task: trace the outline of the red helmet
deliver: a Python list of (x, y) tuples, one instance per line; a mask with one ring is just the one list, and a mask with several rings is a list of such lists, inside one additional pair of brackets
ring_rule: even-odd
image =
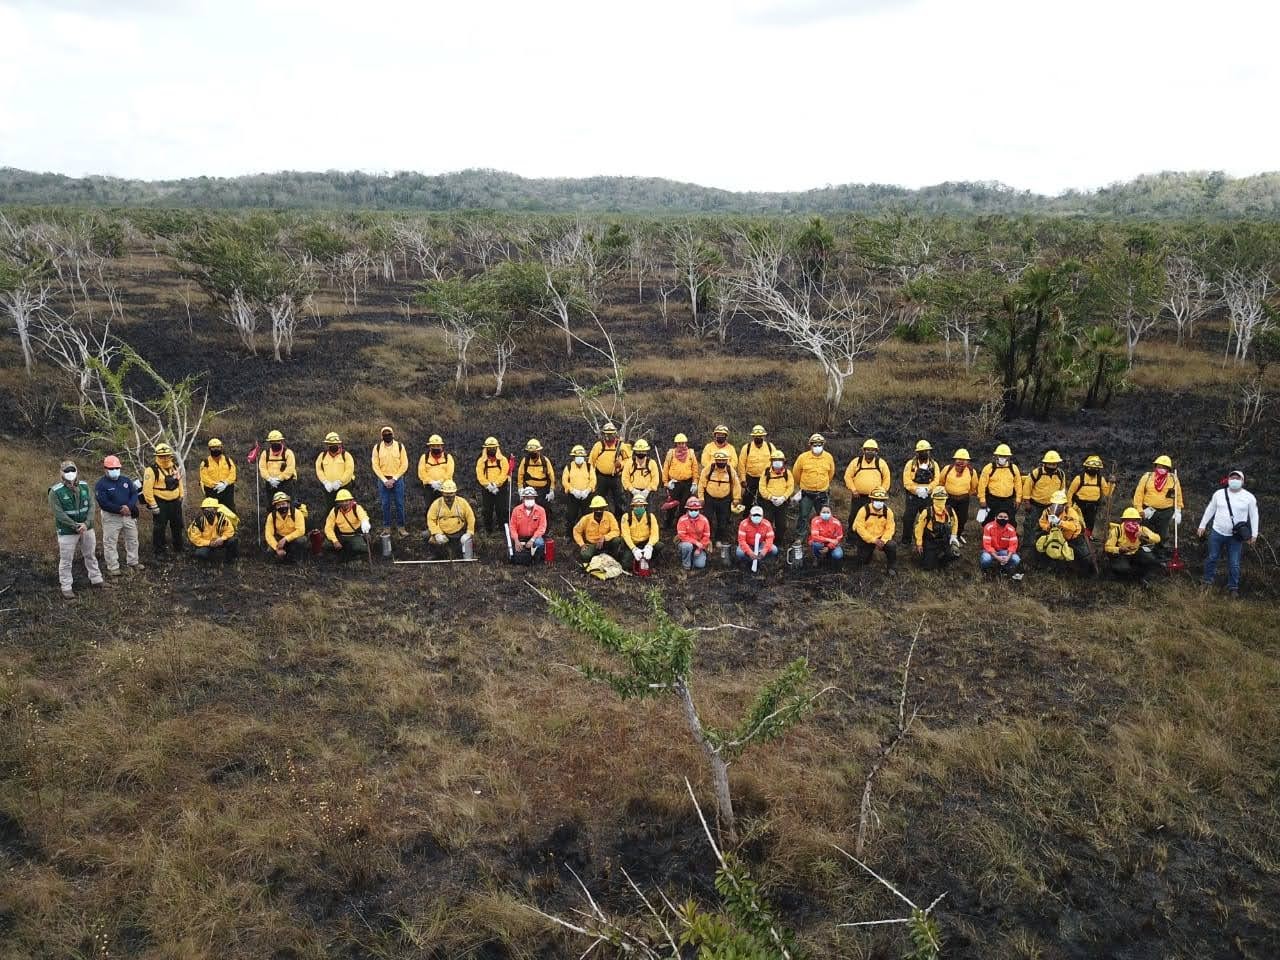
[(119, 458), (114, 455), (108, 455), (103, 461), (103, 469), (122, 469), (122, 464)]
[(702, 509), (702, 502), (695, 496), (690, 496), (687, 500), (685, 505), (686, 509)]

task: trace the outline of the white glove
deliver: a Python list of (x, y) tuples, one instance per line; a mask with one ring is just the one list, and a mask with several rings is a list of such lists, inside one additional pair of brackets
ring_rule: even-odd
[(429, 485), (430, 485), (433, 490), (439, 491), (442, 486), (442, 481), (431, 481)]
[(652, 559), (653, 553), (653, 548), (652, 544), (650, 544), (645, 546), (643, 551), (644, 559), (648, 560)]
[(951, 546), (955, 547), (959, 547), (959, 538), (953, 535), (950, 539)]
[(690, 496), (698, 496), (698, 486), (696, 482), (691, 484), (690, 491)]
[(555, 493), (553, 489), (549, 489), (546, 495), (546, 500), (548, 503), (554, 501), (555, 497)]
[(644, 550), (636, 546), (633, 551), (634, 558), (638, 561), (644, 558)]
[(1144, 545), (1141, 547), (1142, 551), (1149, 553), (1153, 552), (1151, 545)]
[(1146, 507), (1143, 511), (1143, 519), (1151, 519), (1155, 512), (1154, 508), (1150, 507)]
[(486, 484), (486, 488), (491, 494), (496, 495), (498, 492), (498, 486), (492, 483)]
[(1060, 518), (1055, 515), (1051, 515), (1049, 518), (1050, 525), (1055, 527), (1060, 524)]
[(362, 533), (368, 534), (371, 529), (371, 524), (369, 520), (365, 520), (361, 522), (360, 528)]
[(791, 498), (792, 502), (796, 502), (797, 503), (801, 500), (802, 496), (801, 492), (797, 491)]
[(442, 545), (448, 543), (448, 537), (442, 533), (439, 534), (437, 534), (433, 537), (434, 543)]
[(975, 515), (976, 520), (979, 525), (983, 524), (989, 515), (989, 508), (983, 507), (979, 509)]
[(216, 492), (220, 493), (226, 490), (227, 484), (225, 481), (220, 481), (216, 483), (214, 488)]
[(280, 482), (280, 478), (268, 477), (268, 482), (273, 488), (278, 486)]
[(917, 486), (915, 489), (915, 493), (917, 497), (922, 498), (927, 498), (928, 494), (928, 489), (924, 486)]
[(1181, 525), (1182, 521), (1182, 511), (1179, 509), (1175, 509), (1173, 516), (1173, 522), (1178, 525)]
[(785, 502), (787, 498), (778, 496), (770, 498), (771, 502), (774, 506), (782, 506)]
[(460, 543), (465, 545), (472, 541), (473, 537), (470, 533), (464, 533), (460, 538)]
[(132, 482), (138, 491), (142, 490), (145, 482), (141, 479), (137, 479)]
[(668, 490), (674, 490), (676, 485), (676, 480), (669, 480), (666, 485)]

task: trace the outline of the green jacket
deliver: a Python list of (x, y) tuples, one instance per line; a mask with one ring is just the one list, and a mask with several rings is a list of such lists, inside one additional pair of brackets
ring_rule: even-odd
[(55, 522), (57, 535), (75, 535), (79, 524), (91, 525), (94, 502), (88, 483), (80, 479), (72, 491), (62, 480), (50, 488), (49, 501)]

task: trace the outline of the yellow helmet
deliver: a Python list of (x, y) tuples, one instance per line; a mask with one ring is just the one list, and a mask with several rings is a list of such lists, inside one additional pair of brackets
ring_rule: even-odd
[(336, 432), (331, 431), (325, 436), (324, 441), (327, 444), (340, 444), (341, 440), (339, 434)]
[(1068, 500), (1066, 493), (1060, 490), (1054, 492), (1051, 496), (1051, 504), (1056, 505), (1066, 504)]
[(285, 439), (283, 433), (277, 429), (273, 429), (268, 434), (266, 438), (267, 442), (281, 442)]
[(535, 438), (531, 438), (527, 443), (525, 448), (526, 452), (539, 452), (543, 449), (540, 441)]
[(207, 497), (202, 500), (201, 505), (201, 509), (216, 509), (220, 506), (220, 502), (215, 498), (211, 497)]
[(208, 449), (212, 450), (221, 448), (224, 445), (220, 439), (215, 437), (210, 439), (207, 445)]
[(887, 500), (888, 494), (884, 487), (877, 487), (872, 492), (872, 499), (877, 500)]
[(1012, 452), (1008, 444), (1002, 443), (994, 449), (994, 455), (997, 456), (1012, 457)]
[(713, 460), (718, 462), (723, 461), (727, 462), (730, 458), (728, 452), (723, 450), (714, 451)]
[(496, 437), (490, 436), (484, 440), (484, 447), (489, 448), (498, 448), (499, 443)]
[(879, 449), (878, 443), (874, 438), (869, 438), (864, 441), (862, 448), (864, 450), (869, 450), (878, 451)]
[(438, 434), (432, 434), (428, 440), (428, 445), (443, 445), (444, 442), (442, 437)]
[(729, 428), (724, 424), (718, 424), (713, 431), (713, 435), (720, 434), (724, 434), (727, 436), (729, 432)]
[(571, 452), (571, 456), (577, 457), (578, 456), (586, 456), (587, 452), (584, 446), (580, 444), (573, 446)]
[(1122, 520), (1140, 520), (1142, 515), (1138, 509), (1132, 506), (1125, 509), (1122, 514)]
[(1062, 459), (1059, 453), (1054, 450), (1048, 450), (1042, 458), (1043, 463), (1056, 465), (1061, 463)]
[(771, 460), (780, 460), (784, 461), (787, 459), (785, 452), (778, 448), (774, 447), (771, 454)]
[(809, 445), (825, 444), (825, 439), (823, 435), (819, 433), (813, 433), (809, 438)]
[(290, 498), (289, 494), (283, 491), (278, 491), (272, 495), (272, 504), (286, 503), (290, 502)]
[(605, 434), (617, 433), (617, 427), (611, 421), (607, 421), (601, 429), (601, 432)]
[(752, 429), (750, 433), (751, 437), (763, 437), (767, 436), (767, 432), (762, 425), (756, 424)]
[(1087, 467), (1102, 469), (1104, 465), (1102, 458), (1096, 454), (1091, 454), (1085, 458), (1083, 465)]
[(441, 493), (446, 494), (452, 493), (456, 494), (458, 490), (457, 484), (452, 480), (445, 480), (441, 487)]
[(935, 500), (945, 500), (948, 498), (948, 494), (944, 486), (935, 486), (931, 492), (931, 498)]
[(932, 445), (926, 440), (922, 439), (916, 442), (915, 449), (915, 453), (926, 452), (932, 452)]
[(335, 503), (341, 503), (349, 502), (355, 500), (354, 496), (348, 489), (344, 488), (339, 490), (335, 496)]
[(607, 507), (607, 502), (603, 496), (598, 495), (593, 497), (589, 504), (589, 508), (593, 510), (599, 509), (603, 509)]
[(688, 439), (686, 434), (682, 433), (677, 433), (674, 438), (673, 443), (688, 443)]
[(647, 440), (641, 438), (634, 443), (633, 450), (636, 453), (648, 453), (650, 450), (650, 446)]
[(958, 460), (970, 460), (970, 454), (966, 448), (958, 448), (953, 455), (953, 459)]
[(1165, 455), (1160, 455), (1153, 461), (1154, 465), (1168, 468), (1172, 468), (1172, 462), (1169, 456)]
[(173, 449), (168, 443), (162, 442), (155, 446), (154, 451), (157, 456), (173, 456)]

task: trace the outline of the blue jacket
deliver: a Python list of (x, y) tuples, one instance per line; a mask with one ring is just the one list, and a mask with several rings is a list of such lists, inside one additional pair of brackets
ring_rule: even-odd
[(133, 480), (122, 474), (118, 479), (113, 480), (104, 475), (95, 483), (95, 496), (102, 513), (119, 514), (121, 507), (127, 506), (135, 519), (139, 516), (138, 502), (139, 492)]

